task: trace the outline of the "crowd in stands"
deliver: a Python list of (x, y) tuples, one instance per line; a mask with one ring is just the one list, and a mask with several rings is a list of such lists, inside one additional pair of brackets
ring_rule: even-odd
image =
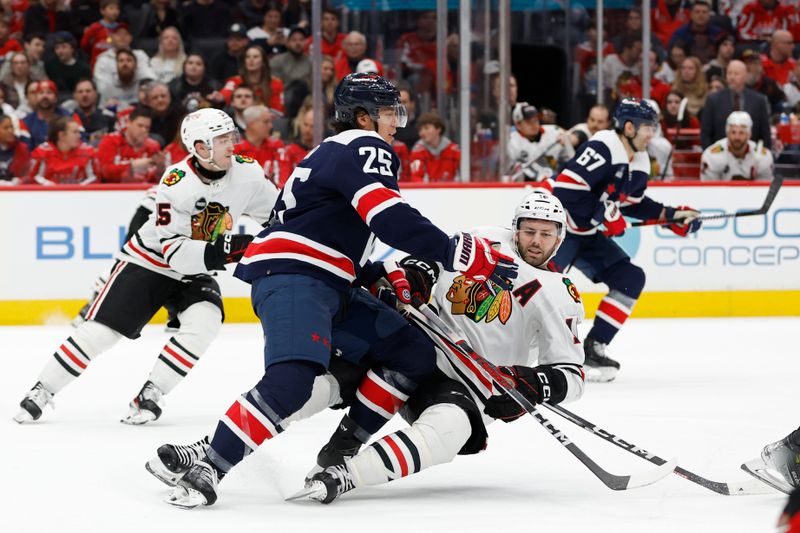
[[(324, 7), (321, 19), (323, 108), (311, 107), (310, 3), (299, 0), (130, 0), (4, 0), (0, 4), (0, 184), (140, 183), (157, 181), (165, 167), (187, 155), (177, 131), (184, 114), (205, 106), (223, 109), (232, 116), (241, 133), (239, 152), (259, 161), (269, 178), (280, 186), (312, 147), (314, 112), (331, 119), (333, 94), (337, 82), (349, 72), (374, 72), (395, 81), (410, 115), (407, 127), (398, 131), (394, 147), (401, 161), (401, 180), (416, 182), (460, 181), (460, 149), (447, 135), (453, 117), (433, 109), (437, 86), (441, 82), (448, 97), (454, 97), (459, 66), (457, 32), (448, 35), (444, 81), (436, 79), (436, 19), (434, 11), (415, 12), (413, 23), (392, 42), (371, 41), (360, 31), (341, 32), (340, 11)], [(794, 58), (794, 41), (800, 34), (800, 0), (693, 0), (653, 0), (650, 95), (662, 114), (662, 131), (667, 146), (699, 152), (727, 136), (727, 118), (734, 111), (746, 111), (751, 119), (750, 136), (761, 147), (774, 148), (771, 127), (800, 107), (800, 68)], [(642, 11), (628, 10), (623, 28), (605, 37), (602, 87), (597, 86), (596, 28), (590, 24), (575, 51), (582, 101), (592, 102), (602, 90), (609, 105), (586, 108), (587, 122), (567, 130), (557, 126), (553, 111), (518, 101), (516, 78), (509, 79), (510, 166), (491, 173), (534, 179), (553, 174), (593, 132), (609, 126), (610, 111), (621, 98), (642, 96)], [(478, 60), (469, 66), (474, 96), (473, 129), (476, 141), (498, 140), (499, 65)], [(498, 157), (478, 143), (471, 150), (484, 165)], [(654, 176), (671, 163), (654, 154)], [(488, 96), (480, 94), (483, 77), (490, 76)], [(686, 140), (679, 133), (698, 132)]]

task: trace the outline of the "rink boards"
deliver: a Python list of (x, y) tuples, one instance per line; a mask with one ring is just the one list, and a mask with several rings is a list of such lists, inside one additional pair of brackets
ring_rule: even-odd
[[(617, 241), (647, 274), (646, 288), (633, 313), (638, 317), (749, 316), (800, 316), (800, 183), (785, 183), (767, 216), (746, 217), (705, 222), (702, 231), (683, 239), (658, 226), (629, 230)], [(0, 223), (6, 230), (0, 233), (0, 246), (4, 259), (0, 264), (0, 324), (35, 324), (60, 322), (74, 315), (88, 297), (97, 275), (109, 268), (125, 234), (127, 225), (145, 190), (134, 186), (117, 186), (112, 189), (97, 190), (88, 187), (0, 189)], [(518, 186), (501, 185), (458, 187), (405, 187), (403, 197), (448, 233), (486, 225), (510, 225), (514, 208), (526, 191)], [(737, 183), (724, 185), (657, 184), (649, 188), (649, 196), (668, 205), (689, 205), (709, 214), (759, 208), (763, 201), (767, 185)], [(249, 302), (249, 286), (224, 273), (218, 277), (225, 297), (227, 321), (255, 321)], [(606, 290), (573, 270), (567, 274), (583, 293), (588, 317)], [(379, 243), (373, 257), (379, 260), (397, 253)], [(239, 231), (256, 233), (260, 227), (250, 220), (241, 220)]]

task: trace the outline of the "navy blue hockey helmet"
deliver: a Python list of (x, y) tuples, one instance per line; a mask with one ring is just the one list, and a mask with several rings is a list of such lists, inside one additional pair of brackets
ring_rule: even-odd
[(335, 120), (342, 123), (354, 123), (356, 116), (356, 110), (360, 108), (365, 110), (376, 123), (381, 118), (380, 110), (388, 108), (396, 113), (396, 127), (405, 127), (407, 120), (407, 113), (405, 108), (400, 102), (400, 94), (396, 87), (379, 75), (368, 73), (352, 73), (344, 77), (335, 89), (334, 98)]
[(624, 125), (628, 122), (632, 122), (637, 130), (641, 124), (646, 124), (656, 126), (659, 120), (657, 111), (646, 101), (634, 98), (624, 98), (617, 106), (614, 112), (615, 129), (621, 133), (624, 129)]

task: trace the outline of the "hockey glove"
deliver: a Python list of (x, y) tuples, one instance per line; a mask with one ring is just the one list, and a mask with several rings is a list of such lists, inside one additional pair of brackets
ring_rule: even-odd
[(433, 288), (438, 279), (439, 273), (439, 269), (438, 264), (414, 258), (409, 256), (403, 259), (399, 262), (399, 266), (403, 268), (405, 272), (405, 276), (410, 285), (412, 298), (417, 298), (426, 303), (430, 300)]
[(664, 207), (665, 219), (683, 219), (683, 223), (672, 223), (667, 226), (669, 229), (678, 235), (683, 237), (700, 229), (702, 221), (696, 219), (701, 213), (693, 208), (686, 206), (681, 206), (677, 207)]
[(490, 280), (505, 290), (510, 289), (510, 280), (517, 277), (517, 266), (512, 258), (503, 254), (492, 248), (492, 243), (485, 239), (474, 236), (468, 233), (459, 233), (451, 238), (447, 256), (448, 264), (451, 270), (462, 272), (466, 277), (474, 279), (480, 282), (486, 282)]
[(396, 297), (403, 304), (410, 304), (412, 300), (412, 295), (411, 286), (406, 276), (405, 270), (395, 261), (387, 261), (382, 264), (386, 273), (384, 278), (389, 282)]
[(250, 243), (254, 238), (252, 235), (240, 234), (226, 234), (220, 236), (212, 242), (207, 243), (204, 253), (204, 259), (205, 265), (208, 270), (224, 270), (226, 264), (237, 262), (241, 259)]
[[(561, 372), (550, 367), (542, 366), (532, 368), (524, 366), (515, 365), (513, 366), (500, 366), (499, 370), (511, 377), (514, 382), (514, 388), (534, 405), (545, 402), (553, 404), (560, 402), (566, 395), (566, 379)], [(486, 399), (484, 413), (490, 417), (508, 422), (514, 421), (528, 412), (507, 393), (500, 394)]]
[(606, 237), (620, 236), (624, 234), (627, 224), (623, 216), (617, 203), (610, 201), (606, 201), (605, 204), (603, 225), (607, 228), (602, 232)]

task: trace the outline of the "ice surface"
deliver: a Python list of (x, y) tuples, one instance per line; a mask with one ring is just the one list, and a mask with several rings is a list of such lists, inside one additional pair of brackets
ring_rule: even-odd
[[(228, 324), (187, 380), (167, 397), (163, 419), (144, 427), (127, 427), (118, 422), (132, 396), (139, 390), (167, 336), (158, 326), (148, 327), (139, 341), (124, 341), (92, 363), (86, 374), (56, 397), (56, 410), (47, 409), (40, 423), (20, 427), (11, 420), (20, 399), (33, 384), (43, 363), (70, 332), (68, 327), (0, 327), (4, 369), (0, 376), (2, 447), (0, 532), (205, 532), (224, 533), (308, 531), (337, 532), (519, 531), (540, 532), (771, 532), (784, 502), (784, 495), (724, 497), (672, 475), (655, 485), (627, 492), (610, 492), (531, 418), (491, 425), (489, 450), (387, 485), (352, 492), (328, 507), (313, 502), (287, 503), (282, 499), (300, 488), (305, 474), (342, 413), (329, 411), (295, 425), (252, 455), (224, 480), (216, 506), (192, 511), (177, 510), (161, 502), (167, 490), (142, 467), (162, 442), (192, 442), (211, 430), (237, 394), (249, 389), (262, 375), (260, 326)], [(626, 439), (665, 458), (677, 456), (681, 466), (713, 480), (743, 479), (739, 464), (758, 455), (762, 446), (787, 434), (798, 426), (797, 395), (800, 366), (797, 349), (798, 318), (734, 319), (631, 319), (610, 348), (623, 367), (614, 383), (589, 385), (583, 398), (567, 408)], [(652, 465), (610, 445), (546, 411), (547, 416), (605, 468), (617, 474), (643, 471)]]

